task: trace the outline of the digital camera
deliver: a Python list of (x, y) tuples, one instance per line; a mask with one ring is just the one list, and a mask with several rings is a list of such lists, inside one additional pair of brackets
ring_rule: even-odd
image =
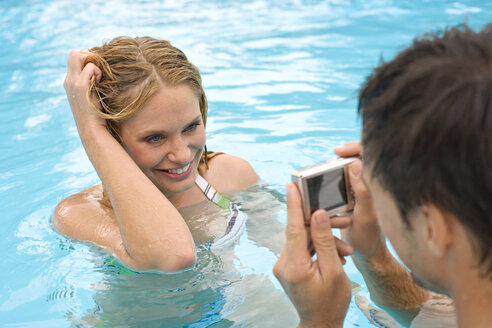
[(332, 216), (349, 212), (353, 210), (354, 202), (348, 174), (348, 164), (360, 158), (354, 157), (348, 158), (339, 158), (315, 165), (303, 168), (292, 172), (292, 181), (297, 183), (302, 196), (302, 201), (304, 212), (304, 217), (306, 224), (309, 224), (311, 215), (318, 209), (325, 209), (330, 217)]

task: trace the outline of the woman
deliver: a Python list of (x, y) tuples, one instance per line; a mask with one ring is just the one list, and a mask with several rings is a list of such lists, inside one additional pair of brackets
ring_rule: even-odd
[(216, 218), (215, 225), (227, 235), (219, 240), (220, 245), (232, 240), (228, 235), (232, 229), (238, 235), (242, 228), (235, 225), (238, 208), (214, 193), (213, 186), (219, 193), (243, 189), (256, 183), (258, 178), (251, 166), (240, 158), (225, 154), (207, 154), (205, 130), (207, 103), (198, 69), (190, 63), (182, 52), (167, 42), (147, 37), (136, 38), (118, 37), (103, 45), (86, 51), (71, 51), (68, 61), (68, 71), (64, 85), (82, 143), (102, 182), (97, 185), (64, 199), (55, 209), (52, 220), (53, 229), (68, 237), (90, 242), (104, 248), (131, 269), (138, 271), (154, 271), (165, 272), (178, 271), (192, 266), (195, 261), (195, 243), (186, 218), (178, 211), (193, 205), (200, 207), (211, 203), (206, 196), (225, 208), (228, 204), (233, 212), (228, 222), (222, 217)]

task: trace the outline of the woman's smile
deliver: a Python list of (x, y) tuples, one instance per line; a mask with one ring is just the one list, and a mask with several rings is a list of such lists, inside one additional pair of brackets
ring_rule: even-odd
[(193, 163), (191, 162), (186, 165), (181, 167), (170, 169), (156, 169), (156, 172), (157, 171), (172, 179), (180, 180), (187, 177), (192, 173), (193, 169)]

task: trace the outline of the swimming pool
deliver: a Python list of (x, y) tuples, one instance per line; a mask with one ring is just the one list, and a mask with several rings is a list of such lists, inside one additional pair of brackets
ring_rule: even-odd
[[(277, 255), (270, 239), (274, 232), (272, 221), (285, 222), (284, 185), (293, 169), (334, 157), (332, 149), (341, 143), (359, 138), (360, 125), (355, 115), (356, 89), (381, 57), (390, 58), (417, 34), (466, 21), (474, 28), (480, 28), (492, 18), (492, 3), (484, 1), (322, 1), (162, 1), (118, 1), (7, 0), (0, 2), (0, 112), (2, 116), (0, 123), (0, 207), (2, 211), (0, 279), (0, 325), (7, 327), (115, 326), (120, 327), (285, 327), (294, 325), (294, 312), (270, 272)], [(251, 224), (236, 246), (220, 253), (200, 252), (196, 269), (178, 275), (124, 274), (105, 260), (105, 256), (93, 248), (61, 237), (50, 229), (49, 220), (54, 206), (63, 198), (99, 181), (81, 146), (62, 86), (68, 53), (71, 49), (88, 48), (118, 35), (148, 35), (169, 40), (184, 51), (201, 70), (210, 106), (207, 132), (209, 149), (227, 152), (248, 159), (267, 185), (236, 196), (258, 224)], [(345, 327), (373, 327), (352, 301)], [(365, 286), (351, 261), (344, 267), (351, 280)]]

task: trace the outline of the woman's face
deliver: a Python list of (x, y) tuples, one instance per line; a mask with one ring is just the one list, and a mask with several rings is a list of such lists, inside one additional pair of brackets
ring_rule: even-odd
[(205, 145), (206, 137), (198, 99), (196, 95), (191, 88), (185, 85), (170, 87), (163, 85), (156, 94), (154, 94), (144, 106), (128, 119), (121, 123), (120, 128), (121, 140), (124, 148), (148, 178), (168, 197), (181, 193), (191, 188), (194, 184), (201, 155)]

